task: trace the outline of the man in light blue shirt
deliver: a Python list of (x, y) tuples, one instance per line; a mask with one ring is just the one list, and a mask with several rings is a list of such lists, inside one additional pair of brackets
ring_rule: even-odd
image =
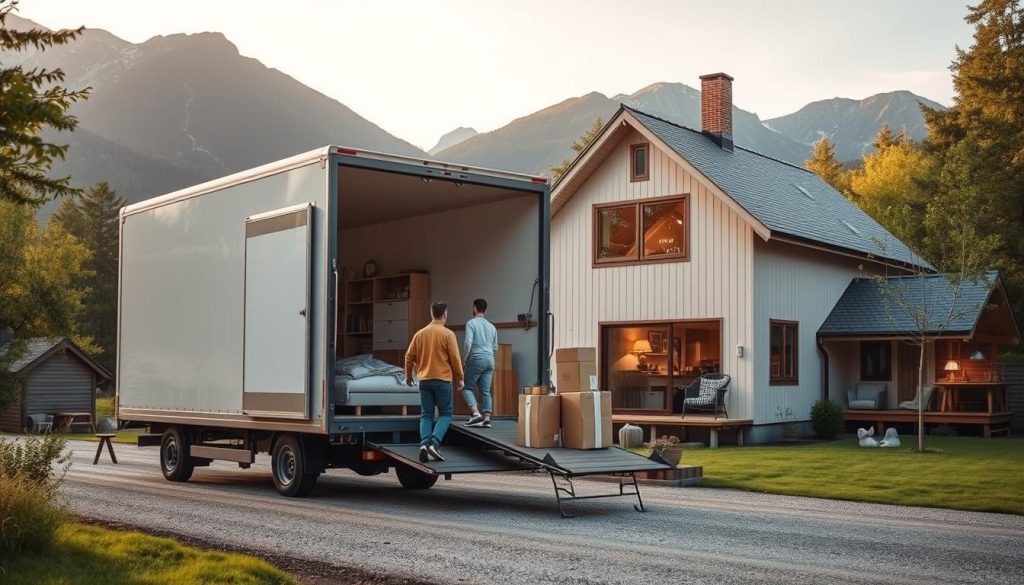
[[(467, 322), (465, 330), (464, 353), (466, 361), (464, 368), (465, 374), (465, 384), (462, 390), (466, 402), (472, 411), (472, 415), (465, 426), (491, 428), (492, 398), (491, 390), (495, 365), (495, 358), (498, 348), (496, 328), (485, 317), (487, 302), (483, 299), (475, 299), (472, 308), (473, 318)], [(483, 409), (478, 408), (474, 388), (479, 388)]]

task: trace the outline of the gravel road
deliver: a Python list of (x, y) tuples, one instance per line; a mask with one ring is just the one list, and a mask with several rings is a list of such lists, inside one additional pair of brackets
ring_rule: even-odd
[[(633, 512), (630, 500), (615, 498), (576, 503), (577, 518), (564, 520), (557, 515), (549, 477), (527, 473), (458, 476), (425, 492), (402, 491), (392, 474), (364, 478), (342, 470), (323, 475), (312, 497), (297, 500), (280, 497), (273, 491), (266, 457), (247, 471), (225, 462), (198, 469), (188, 484), (165, 482), (159, 471), (157, 449), (116, 445), (119, 464), (91, 465), (94, 443), (70, 442), (75, 457), (64, 488), (76, 513), (102, 522), (113, 522), (185, 536), (215, 545), (323, 562), (331, 565), (437, 583), (987, 583), (1024, 583), (1024, 517), (842, 502), (701, 488), (642, 487), (648, 514)], [(615, 484), (583, 480), (578, 486), (589, 493), (608, 492)]]

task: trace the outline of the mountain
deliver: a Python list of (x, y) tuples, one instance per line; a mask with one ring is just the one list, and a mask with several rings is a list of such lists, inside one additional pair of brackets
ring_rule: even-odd
[(619, 105), (596, 91), (583, 96), (569, 99), (524, 117), (514, 120), (505, 126), (494, 131), (478, 135), (437, 153), (438, 159), (486, 167), (526, 173), (549, 174), (550, 168), (572, 154), (569, 145), (592, 126), (595, 119), (600, 117), (607, 121)]
[(435, 146), (428, 150), (428, 154), (433, 155), (446, 149), (456, 145), (479, 134), (475, 129), (466, 127), (459, 127), (443, 135), (439, 140)]
[(857, 161), (867, 151), (883, 122), (888, 122), (895, 132), (903, 126), (914, 140), (919, 141), (926, 137), (927, 131), (918, 103), (922, 103), (930, 108), (944, 110), (942, 105), (907, 91), (895, 91), (876, 95), (860, 100), (836, 98), (810, 103), (794, 113), (765, 121), (765, 125), (806, 146), (812, 145), (826, 134), (836, 145), (836, 157), (842, 161)]
[[(700, 91), (679, 83), (656, 83), (629, 95), (621, 94), (610, 98), (596, 92), (567, 100), (511, 122), (495, 131), (481, 134), (436, 153), (437, 158), (476, 165), (495, 167), (519, 172), (548, 174), (552, 166), (573, 155), (569, 145), (590, 128), (597, 116), (606, 121), (613, 115), (621, 103), (692, 128), (700, 128)], [(734, 107), (734, 139), (737, 144), (795, 164), (802, 164), (809, 150), (803, 145), (764, 126), (756, 114)]]
[[(92, 87), (91, 99), (73, 106), (72, 113), (80, 119), (79, 129), (64, 139), (75, 143), (60, 171), (71, 174), (76, 184), (87, 185), (98, 177), (107, 179), (118, 193), (133, 202), (333, 143), (423, 158), (427, 154), (359, 116), (348, 107), (251, 58), (241, 56), (235, 46), (219, 33), (159, 36), (135, 45), (102, 30), (89, 29), (75, 42), (41, 51), (0, 55), (2, 62), (19, 62), (28, 67), (61, 67), (66, 73), (65, 87)], [(32, 22), (12, 17), (8, 21), (18, 27), (33, 26)]]

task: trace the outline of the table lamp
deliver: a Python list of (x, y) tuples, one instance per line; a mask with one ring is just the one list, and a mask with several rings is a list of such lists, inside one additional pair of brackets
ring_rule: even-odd
[(955, 379), (955, 372), (960, 370), (959, 363), (955, 360), (948, 360), (945, 365), (944, 368), (945, 371), (949, 372), (947, 379), (948, 382), (953, 382)]
[(638, 356), (638, 369), (646, 369), (645, 358), (645, 354), (652, 352), (652, 348), (648, 340), (637, 340), (633, 346), (632, 352)]

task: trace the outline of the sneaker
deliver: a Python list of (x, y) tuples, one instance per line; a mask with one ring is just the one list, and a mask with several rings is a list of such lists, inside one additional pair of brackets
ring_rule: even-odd
[(482, 415), (473, 415), (465, 424), (466, 427), (481, 427), (485, 420)]
[(426, 463), (429, 459), (429, 455), (428, 450), (426, 446), (421, 446), (419, 452), (419, 462)]
[[(440, 453), (436, 446), (430, 445), (425, 448), (426, 452), (436, 461), (445, 461), (445, 459)], [(422, 450), (421, 452), (421, 458), (423, 457)]]
[(483, 421), (480, 426), (483, 428), (492, 428), (492, 424), (490, 419), (489, 418), (484, 420)]

